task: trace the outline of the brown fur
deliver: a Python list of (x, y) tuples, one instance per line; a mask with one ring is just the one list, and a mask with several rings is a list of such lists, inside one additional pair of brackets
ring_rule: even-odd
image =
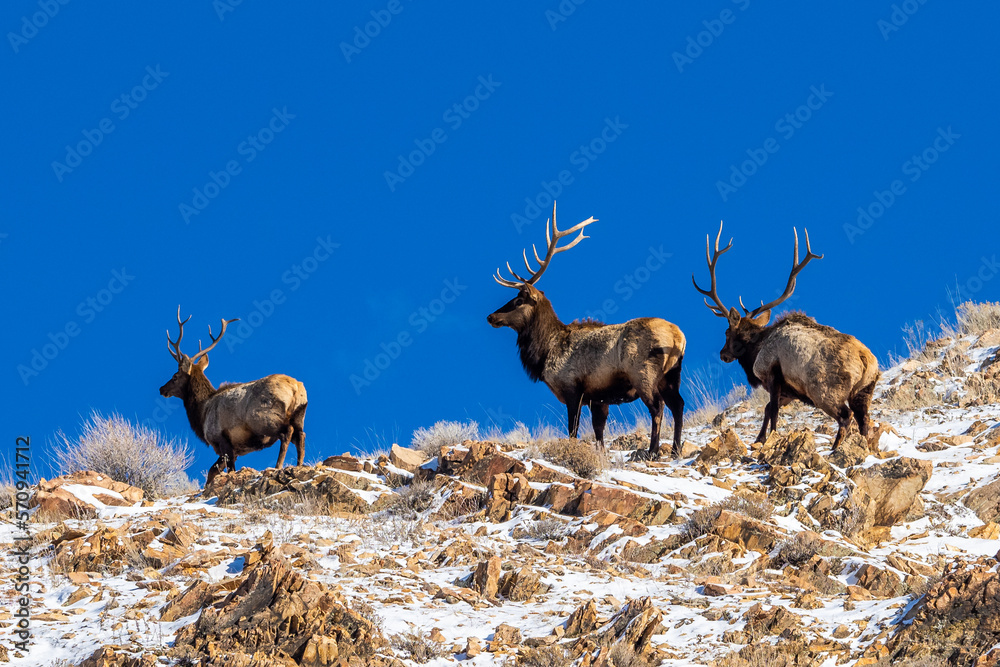
[(685, 338), (677, 326), (659, 318), (639, 318), (620, 324), (607, 325), (590, 320), (565, 324), (556, 316), (551, 304), (541, 291), (529, 284), (523, 284), (516, 297), (488, 317), (488, 322), (495, 327), (507, 326), (515, 330), (522, 363), (532, 381), (542, 380), (567, 407), (569, 435), (577, 438), (581, 410), (584, 403), (590, 406), (595, 434), (602, 447), (609, 406), (641, 399), (649, 410), (652, 422), (649, 456), (656, 457), (659, 453), (659, 433), (664, 405), (670, 408), (674, 419), (674, 456), (679, 454), (684, 402), (679, 393), (681, 365), (685, 348)]
[(776, 429), (777, 412), (780, 407), (796, 399), (815, 406), (837, 420), (839, 427), (833, 446), (837, 447), (846, 435), (853, 415), (862, 434), (867, 436), (869, 431), (869, 411), (873, 391), (880, 374), (876, 357), (856, 338), (820, 324), (802, 313), (788, 313), (769, 325), (770, 310), (754, 318), (742, 316), (733, 307), (728, 314), (729, 327), (726, 333), (726, 343), (719, 355), (725, 363), (738, 360), (752, 386), (763, 386), (770, 392), (770, 400), (765, 410), (764, 423), (757, 439), (760, 443), (766, 438), (769, 422), (771, 431)]
[(266, 448), (280, 440), (281, 444), (275, 467), (282, 468), (290, 441), (296, 445), (297, 465), (302, 465), (304, 458), (304, 418), (307, 405), (307, 396), (304, 384), (286, 375), (272, 375), (248, 383), (226, 383), (216, 389), (204, 374), (209, 362), (207, 354), (196, 355), (194, 360), (177, 350), (179, 370), (160, 390), (161, 395), (183, 399), (190, 425), (198, 438), (213, 448), (220, 457), (209, 470), (206, 485), (223, 469), (234, 471), (237, 457)]

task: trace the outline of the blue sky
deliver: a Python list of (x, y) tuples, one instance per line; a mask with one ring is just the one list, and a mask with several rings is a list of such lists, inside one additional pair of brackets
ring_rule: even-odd
[[(826, 254), (802, 273), (792, 306), (861, 339), (882, 359), (901, 347), (900, 326), (948, 307), (948, 287), (980, 300), (998, 299), (996, 274), (998, 50), (994, 33), (1000, 7), (939, 2), (767, 5), (756, 0), (679, 3), (477, 3), (459, 8), (409, 0), (286, 6), (206, 0), (181, 7), (16, 0), (2, 10), (5, 146), (0, 255), (8, 322), (0, 336), (9, 355), (4, 381), (8, 446), (22, 433), (43, 447), (59, 428), (72, 433), (89, 411), (117, 412), (193, 440), (179, 401), (161, 404), (158, 389), (176, 369), (163, 344), (179, 303), (189, 315), (186, 350), (222, 318), (243, 318), (212, 355), (208, 376), (217, 384), (284, 372), (304, 382), (309, 393), (307, 460), (338, 453), (382, 439), (408, 441), (413, 429), (443, 419), (533, 423), (565, 419), (549, 390), (526, 379), (516, 356), (513, 331), (490, 329), (485, 317), (513, 295), (490, 279), (494, 269), (543, 237), (544, 220), (555, 193), (563, 227), (596, 215), (589, 239), (557, 259), (540, 283), (564, 321), (603, 312), (609, 322), (654, 315), (678, 323), (689, 341), (685, 367), (727, 383), (740, 376), (717, 360), (725, 326), (704, 307), (689, 278), (706, 279), (704, 236), (724, 220), (735, 247), (719, 264), (720, 289), (725, 301), (770, 299), (783, 287), (790, 264), (792, 226), (808, 226), (815, 251)], [(197, 475), (215, 459), (206, 446), (195, 441)], [(274, 449), (239, 461), (258, 467), (274, 464)]]

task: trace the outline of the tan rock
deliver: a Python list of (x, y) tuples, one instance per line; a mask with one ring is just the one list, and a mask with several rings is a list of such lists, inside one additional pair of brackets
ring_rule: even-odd
[(733, 429), (726, 429), (723, 433), (707, 444), (697, 456), (696, 463), (702, 463), (714, 465), (724, 460), (739, 461), (748, 454), (746, 447)]
[[(378, 627), (341, 603), (342, 595), (331, 590), (323, 583), (307, 579), (272, 547), (263, 549), (261, 560), (247, 574), (238, 588), (216, 603), (205, 607), (195, 622), (180, 629), (169, 654), (172, 658), (190, 663), (267, 666), (307, 664), (311, 667), (336, 661), (335, 656), (349, 652), (369, 665), (388, 665), (376, 652), (387, 644)], [(287, 657), (305, 650), (309, 658), (298, 663)]]
[(864, 507), (866, 514), (865, 526), (892, 526), (907, 516), (921, 491), (930, 479), (933, 467), (930, 461), (903, 457), (864, 468), (856, 468), (848, 474), (857, 487), (852, 490), (852, 497), (860, 507)]
[(496, 629), (492, 639), (489, 644), (489, 652), (495, 652), (501, 649), (520, 645), (522, 641), (522, 637), (519, 629), (506, 623), (501, 623)]
[(540, 576), (527, 565), (517, 570), (512, 570), (504, 574), (500, 580), (498, 593), (506, 599), (512, 601), (527, 601), (537, 593), (542, 585)]
[(1000, 539), (1000, 525), (991, 521), (983, 525), (970, 528), (968, 532), (969, 536), (974, 538), (995, 540)]
[(729, 592), (726, 586), (720, 583), (706, 583), (702, 589), (703, 595), (715, 597), (727, 595)]
[(791, 467), (797, 464), (805, 468), (822, 471), (827, 468), (825, 460), (817, 453), (813, 433), (804, 429), (799, 429), (788, 433), (774, 431), (770, 434), (757, 452), (757, 456), (759, 460), (772, 466), (778, 466)]
[[(40, 507), (41, 511), (52, 516), (75, 519), (95, 516), (95, 512), (103, 506), (130, 506), (142, 501), (144, 494), (142, 489), (120, 482), (114, 481), (110, 477), (91, 471), (81, 471), (49, 480), (41, 479), (29, 503), (31, 507)], [(80, 495), (89, 494), (96, 499), (96, 503), (84, 500), (69, 490), (74, 486), (83, 487)]]
[(191, 615), (199, 611), (204, 605), (209, 593), (209, 586), (206, 582), (199, 580), (190, 585), (186, 590), (168, 603), (162, 611), (160, 618), (161, 622), (171, 622)]
[(572, 612), (566, 622), (565, 627), (565, 636), (570, 637), (574, 637), (589, 633), (596, 629), (598, 624), (597, 609), (596, 604), (593, 599), (590, 599)]
[(363, 469), (363, 464), (356, 457), (346, 455), (333, 456), (329, 457), (322, 462), (322, 465), (333, 468), (350, 472), (361, 472)]
[(488, 484), (488, 501), (486, 514), (489, 519), (496, 522), (508, 521), (511, 512), (516, 505), (527, 503), (534, 493), (527, 478), (523, 473), (512, 474), (501, 473), (492, 476)]
[(983, 522), (1000, 522), (1000, 478), (994, 481), (973, 490), (963, 499), (963, 503), (974, 512)]
[(471, 587), (476, 591), (485, 597), (491, 599), (496, 598), (499, 591), (499, 580), (501, 569), (501, 560), (497, 557), (491, 557), (491, 558), (478, 564), (472, 574)]
[(903, 591), (902, 583), (897, 575), (889, 571), (881, 569), (871, 564), (863, 564), (856, 573), (857, 585), (867, 589), (874, 597), (883, 598), (889, 598), (899, 596)]
[(397, 444), (393, 444), (390, 453), (390, 460), (394, 466), (403, 470), (413, 473), (425, 463), (429, 460), (428, 455), (421, 451), (402, 447)]

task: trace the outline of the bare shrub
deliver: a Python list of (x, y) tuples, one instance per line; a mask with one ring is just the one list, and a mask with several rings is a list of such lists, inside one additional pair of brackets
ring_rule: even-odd
[(550, 462), (568, 469), (575, 475), (583, 478), (592, 479), (608, 468), (608, 462), (605, 456), (599, 452), (594, 443), (572, 438), (562, 438), (542, 443), (536, 443), (530, 453)]
[(465, 423), (450, 421), (440, 421), (428, 428), (422, 427), (415, 430), (412, 439), (412, 447), (432, 455), (437, 455), (441, 447), (461, 444), (464, 440), (475, 440), (480, 436), (477, 422), (471, 420)]
[(504, 431), (498, 426), (495, 425), (479, 435), (485, 441), (511, 445), (531, 442), (533, 438), (530, 429), (524, 424), (516, 421), (514, 427), (508, 431)]
[(617, 667), (648, 667), (649, 663), (639, 654), (637, 654), (632, 645), (624, 641), (620, 641), (611, 646), (608, 653), (608, 664)]
[(961, 334), (968, 335), (973, 334), (978, 335), (995, 328), (1000, 328), (1000, 302), (979, 302), (966, 301), (956, 306), (956, 313), (957, 327)]
[(684, 537), (689, 541), (697, 538), (708, 533), (723, 511), (728, 511), (740, 514), (757, 521), (765, 521), (773, 515), (774, 507), (766, 495), (759, 493), (741, 493), (730, 496), (708, 507), (694, 511), (684, 527)]
[(1000, 402), (1000, 387), (994, 378), (990, 378), (988, 374), (980, 372), (974, 372), (968, 376), (964, 384), (966, 390), (966, 394), (961, 400), (961, 405), (966, 406), (975, 406), (988, 405)]
[(384, 626), (385, 620), (370, 603), (355, 599), (350, 604), (350, 609), (362, 618), (372, 623), (375, 627), (380, 628)]
[(747, 492), (735, 494), (726, 498), (718, 504), (721, 509), (738, 513), (758, 521), (766, 521), (774, 514), (774, 506), (764, 493), (757, 493)]
[(436, 495), (433, 483), (421, 480), (399, 488), (396, 493), (396, 501), (387, 509), (390, 513), (412, 518), (427, 510), (433, 505)]
[(922, 320), (916, 320), (915, 322), (906, 324), (902, 327), (903, 335), (903, 341), (907, 349), (907, 358), (919, 361), (929, 361), (933, 359), (935, 355), (928, 349), (927, 344), (936, 337), (932, 327), (928, 325)]
[(961, 376), (965, 374), (965, 369), (972, 365), (972, 360), (960, 349), (956, 345), (946, 349), (940, 363), (940, 368), (943, 374), (950, 376)]
[(446, 654), (444, 648), (420, 632), (410, 632), (394, 635), (390, 639), (390, 644), (393, 649), (403, 652), (409, 658), (421, 665)]
[(56, 458), (57, 466), (62, 474), (89, 470), (142, 489), (149, 498), (170, 495), (190, 487), (190, 482), (184, 472), (193, 462), (193, 455), (185, 440), (167, 439), (160, 432), (141, 425), (135, 425), (116, 412), (106, 418), (95, 411), (83, 424), (80, 435), (72, 440), (61, 431), (57, 433)]
[(531, 539), (550, 541), (557, 541), (562, 539), (566, 534), (566, 528), (564, 522), (552, 517), (549, 517), (528, 523), (526, 529), (527, 536)]
[(849, 538), (853, 537), (864, 529), (867, 513), (864, 507), (859, 504), (856, 500), (850, 498), (843, 505), (842, 509), (837, 513), (832, 513), (829, 528), (836, 531)]
[(569, 667), (574, 662), (571, 658), (567, 656), (566, 650), (559, 646), (540, 646), (536, 648), (529, 648), (523, 651), (518, 657), (515, 663), (516, 667)]
[(814, 542), (804, 538), (803, 533), (799, 533), (791, 538), (781, 543), (778, 548), (778, 552), (776, 557), (772, 562), (772, 567), (779, 568), (786, 564), (796, 567), (800, 567), (811, 559), (813, 556), (818, 555)]

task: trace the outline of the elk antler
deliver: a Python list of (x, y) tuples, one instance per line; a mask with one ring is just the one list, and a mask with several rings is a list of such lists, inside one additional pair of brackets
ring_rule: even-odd
[[(523, 278), (511, 269), (509, 262), (506, 263), (507, 268), (516, 281), (508, 280), (502, 277), (498, 268), (494, 280), (504, 286), (518, 288), (525, 284), (534, 285), (547, 268), (554, 256), (572, 248), (584, 239), (591, 238), (584, 235), (583, 228), (598, 220), (592, 216), (567, 230), (559, 231), (556, 224), (556, 205), (553, 201), (553, 210), (551, 219), (546, 224), (547, 253), (544, 259), (539, 257), (535, 244), (532, 245), (534, 257), (539, 266), (537, 270), (533, 269), (528, 259), (525, 248), (523, 255), (525, 265), (531, 278)], [(559, 247), (558, 242), (563, 238), (572, 234), (579, 231), (579, 235), (567, 245)]]
[(816, 255), (811, 250), (807, 229), (805, 234), (807, 249), (807, 255), (800, 264), (799, 260), (798, 239), (797, 230), (793, 229), (795, 239), (794, 243), (793, 264), (785, 289), (782, 295), (775, 300), (766, 304), (762, 304), (749, 313), (747, 317), (755, 317), (761, 313), (770, 310), (779, 305), (792, 295), (794, 291), (796, 278), (797, 274), (813, 259), (822, 259), (824, 255)]
[(170, 339), (169, 330), (167, 330), (168, 350), (175, 361), (180, 362), (184, 355), (181, 353), (179, 348), (181, 340), (183, 336), (183, 326), (191, 319), (191, 315), (185, 320), (181, 322), (180, 311), (180, 306), (179, 304), (177, 314), (177, 319), (179, 326), (179, 333), (177, 341), (175, 342)]
[(239, 320), (239, 318), (235, 318), (230, 320), (220, 319), (222, 323), (220, 333), (218, 337), (213, 336), (211, 327), (209, 324), (209, 333), (212, 344), (207, 348), (203, 350), (201, 341), (199, 339), (199, 352), (191, 359), (192, 363), (196, 363), (199, 359), (213, 349), (225, 334), (228, 324)]
[[(717, 292), (716, 273), (716, 265), (719, 258), (732, 247), (732, 238), (727, 246), (720, 251), (719, 246), (723, 225), (720, 220), (720, 226), (714, 246), (714, 253), (710, 255), (710, 237), (706, 234), (706, 258), (709, 268), (711, 281), (709, 290), (704, 290), (698, 286), (692, 273), (692, 281), (697, 291), (706, 296), (705, 303), (708, 308), (716, 315), (720, 317), (728, 317), (728, 310), (724, 305), (719, 297)], [(715, 306), (709, 303), (708, 298), (713, 299)]]

